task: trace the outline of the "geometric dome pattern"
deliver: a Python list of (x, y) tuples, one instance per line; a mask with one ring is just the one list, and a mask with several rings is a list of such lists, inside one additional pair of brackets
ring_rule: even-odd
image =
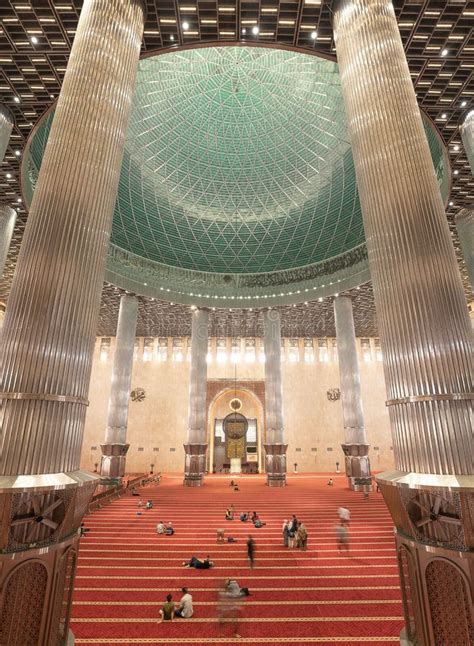
[[(174, 268), (222, 274), (266, 274), (281, 270), (301, 268), (339, 257), (366, 243), (337, 64), (314, 55), (280, 49), (244, 46), (219, 46), (175, 51), (140, 59), (112, 229), (111, 243), (133, 255)], [(442, 192), (447, 195), (448, 171), (443, 147), (434, 129), (425, 120), (425, 129)], [(37, 170), (40, 166), (52, 119), (52, 112), (41, 123), (30, 141), (29, 154)]]

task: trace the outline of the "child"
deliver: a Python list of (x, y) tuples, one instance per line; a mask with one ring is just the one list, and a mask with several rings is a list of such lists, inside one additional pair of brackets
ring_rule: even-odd
[(166, 602), (163, 607), (159, 612), (160, 616), (159, 622), (166, 621), (173, 621), (175, 613), (175, 605), (172, 601), (172, 595), (168, 594), (166, 598)]

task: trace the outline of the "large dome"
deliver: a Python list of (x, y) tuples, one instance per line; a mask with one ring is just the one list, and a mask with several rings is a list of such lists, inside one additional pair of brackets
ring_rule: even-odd
[[(219, 46), (172, 51), (140, 60), (132, 114), (128, 130), (111, 240), (115, 265), (115, 282), (119, 282), (120, 267), (125, 256), (135, 267), (137, 281), (148, 288), (165, 268), (169, 283), (194, 285), (218, 295), (220, 287), (234, 293), (259, 287), (258, 275), (263, 275), (261, 284), (273, 287), (281, 283), (268, 276), (290, 270), (291, 278), (284, 277), (283, 284), (301, 284), (313, 276), (329, 276), (356, 263), (359, 275), (365, 251), (363, 226), (350, 145), (347, 132), (337, 63), (313, 55), (282, 49), (242, 46)], [(53, 113), (48, 114), (30, 140), (28, 180), (34, 185), (34, 170), (39, 168)], [(438, 135), (428, 123), (424, 124), (441, 184), (447, 184), (447, 164)], [(294, 272), (305, 268), (304, 276)], [(159, 286), (167, 288), (166, 279)]]

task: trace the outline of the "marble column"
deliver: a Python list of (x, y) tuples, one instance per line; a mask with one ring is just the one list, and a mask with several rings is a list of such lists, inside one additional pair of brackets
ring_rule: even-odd
[(472, 292), (474, 292), (474, 209), (466, 208), (459, 210), (455, 217), (456, 226), (460, 242), (462, 254), (465, 262)]
[(9, 110), (4, 106), (0, 106), (0, 163), (3, 161), (9, 142), (14, 123), (13, 117)]
[(474, 539), (472, 513), (474, 482), (472, 475), (473, 438), (472, 429), (472, 333), (462, 283), (441, 198), (392, 3), (388, 0), (336, 0), (333, 5), (334, 33), (343, 94), (361, 204), (382, 347), (396, 469), (377, 478), (395, 525), (405, 619), (404, 642), (427, 646), (446, 644), (471, 646), (473, 621), (472, 613), (473, 553)]
[(463, 144), (470, 166), (472, 174), (474, 175), (474, 110), (471, 110), (467, 115), (463, 123), (460, 127), (461, 136)]
[(16, 218), (16, 211), (11, 207), (5, 204), (3, 205), (0, 204), (0, 278), (2, 277), (9, 249), (14, 229)]
[(206, 404), (207, 392), (207, 368), (208, 334), (209, 312), (205, 309), (196, 309), (192, 315), (191, 350), (190, 380), (189, 389), (189, 412), (187, 441), (184, 446), (185, 454), (185, 470), (184, 485), (189, 486), (202, 486), (203, 480), (206, 468), (207, 436), (206, 422), (207, 418)]
[(123, 153), (125, 132), (131, 108), (144, 21), (144, 7), (136, 0), (85, 0), (82, 10), (31, 207), (14, 276), (0, 340), (1, 380), (0, 514), (2, 518), (0, 534), (0, 643), (37, 645), (66, 644), (79, 538), (77, 532), (98, 478), (79, 469), (85, 413), (107, 251)]
[(345, 457), (345, 470), (349, 486), (353, 490), (370, 490), (372, 486), (372, 480), (368, 455), (369, 447), (367, 443), (361, 394), (360, 375), (351, 297), (346, 296), (337, 296), (334, 300), (334, 308), (342, 407), (344, 427), (344, 443), (342, 447)]
[(282, 395), (281, 364), (281, 324), (279, 310), (265, 310), (263, 314), (264, 336), (265, 366), (265, 443), (267, 483), (270, 486), (286, 486), (286, 454), (287, 446), (284, 442), (284, 429)]
[(126, 456), (129, 446), (126, 442), (129, 406), (134, 354), (135, 338), (138, 310), (138, 299), (132, 295), (124, 294), (121, 298), (119, 311), (111, 380), (111, 389), (109, 399), (105, 443), (101, 445), (102, 454), (100, 471), (101, 477), (109, 479), (121, 479), (125, 474), (125, 466)]

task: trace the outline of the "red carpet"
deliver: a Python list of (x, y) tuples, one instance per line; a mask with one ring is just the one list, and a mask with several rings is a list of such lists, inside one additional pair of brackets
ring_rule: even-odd
[[(371, 494), (369, 500), (345, 488), (345, 478), (335, 478), (334, 488), (326, 486), (327, 476), (289, 476), (289, 485), (282, 489), (269, 489), (261, 476), (240, 477), (240, 492), (234, 492), (228, 485), (231, 477), (209, 476), (203, 488), (183, 489), (181, 477), (164, 476), (161, 486), (141, 490), (141, 498), (154, 500), (154, 508), (137, 516), (137, 497), (126, 497), (85, 518), (90, 531), (82, 541), (75, 589), (72, 625), (77, 644), (101, 644), (131, 646), (135, 644), (201, 645), (248, 644), (315, 644), (349, 646), (398, 644), (403, 622), (391, 520), (380, 494)], [(243, 599), (238, 632), (241, 638), (233, 638), (231, 624), (219, 625), (217, 617), (217, 589), (228, 575), (237, 578), (240, 585), (249, 587), (252, 596)], [(193, 596), (195, 614), (192, 619), (160, 624), (155, 619), (168, 591), (178, 602), (181, 586), (187, 586)], [(283, 520), (293, 513), (306, 524), (308, 535), (308, 552), (283, 548), (281, 529)], [(351, 509), (351, 548), (349, 556), (340, 556), (337, 550), (334, 529), (337, 508), (342, 505)], [(250, 523), (223, 520), (225, 508), (233, 502), (237, 511), (256, 510), (267, 526), (256, 530)], [(209, 553), (216, 566), (207, 572), (183, 568), (180, 563), (194, 555), (204, 558)], [(256, 568), (250, 571), (246, 558), (246, 539), (250, 532), (256, 541)], [(155, 526), (159, 520), (172, 521), (177, 533), (172, 537), (155, 534)], [(217, 527), (236, 538), (236, 543), (216, 544)]]

